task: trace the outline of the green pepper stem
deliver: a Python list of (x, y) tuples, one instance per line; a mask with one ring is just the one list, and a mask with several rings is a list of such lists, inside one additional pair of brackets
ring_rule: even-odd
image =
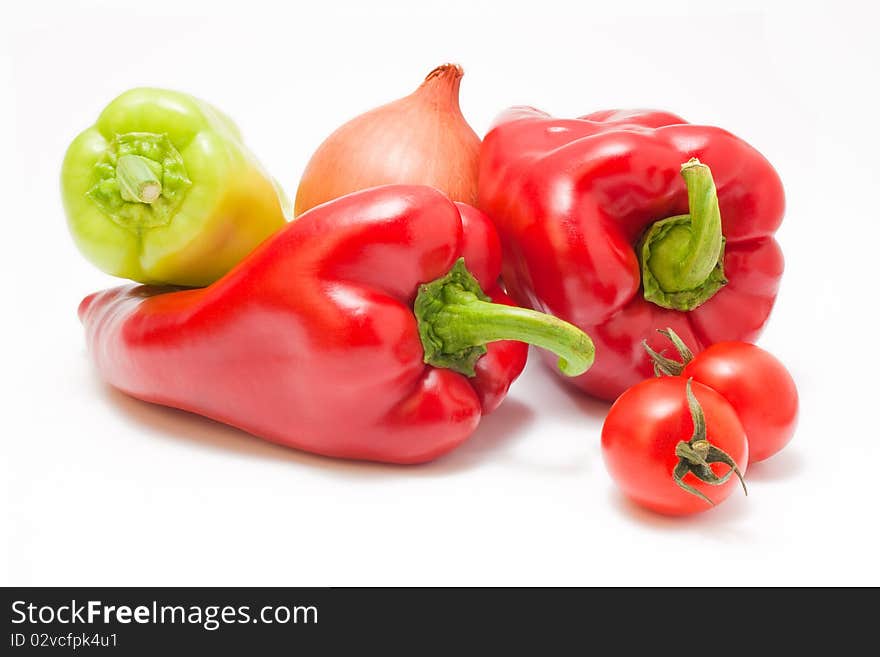
[(687, 187), (689, 213), (660, 220), (649, 227), (642, 240), (641, 260), (645, 298), (661, 306), (681, 310), (691, 310), (706, 301), (726, 283), (723, 274), (723, 253), (724, 241), (717, 192), (709, 166), (694, 158), (682, 165), (681, 172)]
[(674, 228), (661, 239), (653, 244), (649, 265), (662, 288), (669, 292), (689, 290), (703, 283), (717, 263), (721, 248), (721, 220), (716, 189), (709, 167), (701, 163), (696, 158), (682, 165), (681, 172), (687, 187), (690, 222)]
[(459, 260), (448, 275), (421, 287), (414, 307), (425, 352), (425, 362), (440, 367), (446, 367), (473, 377), (475, 363), (486, 350), (484, 344), (502, 340), (516, 340), (544, 348), (559, 356), (558, 366), (561, 372), (569, 376), (576, 376), (585, 372), (593, 363), (595, 351), (593, 343), (589, 336), (573, 325), (550, 315), (523, 308), (494, 303), (483, 293), (478, 284), (465, 267), (463, 259)]
[(150, 167), (146, 159), (137, 155), (123, 155), (118, 158), (116, 166), (116, 178), (119, 184), (120, 195), (124, 201), (152, 204), (161, 196), (162, 190), (161, 182)]
[(87, 193), (87, 197), (108, 217), (119, 226), (139, 235), (145, 230), (168, 225), (176, 214), (193, 183), (188, 177), (183, 158), (166, 134), (142, 132), (116, 134), (94, 166), (94, 183)]
[(589, 337), (571, 324), (552, 316), (527, 309), (482, 301), (469, 292), (452, 289), (447, 296), (449, 303), (443, 311), (443, 325), (440, 331), (447, 335), (453, 349), (477, 346), (500, 340), (515, 340), (535, 345), (551, 351), (559, 356), (558, 369), (568, 376), (576, 376), (586, 371), (592, 363), (594, 355), (594, 347)]

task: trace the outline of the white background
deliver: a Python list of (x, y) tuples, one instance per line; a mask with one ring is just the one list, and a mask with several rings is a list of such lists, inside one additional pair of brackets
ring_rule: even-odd
[[(260, 2), (4, 2), (0, 51), (2, 314), (0, 325), (0, 392), (4, 498), (0, 523), (6, 584), (179, 585), (502, 584), (878, 584), (880, 432), (877, 425), (877, 355), (878, 127), (876, 3), (589, 2), (330, 2), (271, 4)], [(788, 264), (776, 310), (760, 343), (787, 363), (801, 388), (801, 424), (789, 450), (747, 472), (751, 491), (693, 519), (669, 519), (644, 512), (623, 501), (605, 472), (598, 445), (606, 405), (562, 388), (535, 358), (505, 403), (459, 451), (430, 465), (407, 468), (334, 461), (278, 447), (210, 421), (131, 400), (101, 384), (89, 363), (75, 309), (84, 294), (118, 283), (83, 260), (67, 234), (58, 191), (59, 166), (68, 142), (121, 90), (142, 84), (178, 88), (212, 101), (237, 119), (251, 147), (292, 196), (309, 154), (334, 127), (362, 111), (410, 92), (433, 66), (448, 60), (463, 63), (462, 109), (479, 135), (508, 104), (531, 104), (567, 117), (606, 107), (654, 106), (729, 129), (754, 144), (776, 165), (786, 185), (789, 210), (779, 235)]]

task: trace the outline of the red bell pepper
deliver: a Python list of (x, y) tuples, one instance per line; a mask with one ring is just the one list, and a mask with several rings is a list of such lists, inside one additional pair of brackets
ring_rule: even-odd
[(767, 160), (748, 144), (722, 129), (688, 124), (680, 117), (661, 111), (603, 111), (572, 120), (555, 119), (535, 109), (519, 107), (502, 114), (484, 140), (481, 153), (479, 204), (498, 226), (504, 248), (503, 280), (514, 301), (554, 314), (589, 332), (596, 344), (596, 366), (572, 382), (590, 394), (609, 400), (652, 373), (650, 361), (644, 358), (643, 339), (659, 350), (661, 343), (656, 329), (671, 327), (699, 351), (716, 342), (728, 340), (752, 341), (758, 337), (773, 307), (783, 269), (783, 256), (773, 236), (783, 217), (785, 197), (779, 177)]
[(176, 291), (129, 285), (88, 296), (79, 307), (89, 348), (100, 373), (109, 383), (134, 397), (199, 413), (276, 442), (324, 455), (399, 463), (424, 462), (454, 449), (476, 429), (482, 415), (496, 408), (524, 366), (528, 348), (518, 339), (557, 350), (563, 370), (578, 375), (592, 363), (592, 343), (580, 330), (553, 317), (512, 306), (497, 284), (501, 260), (499, 239), (488, 217), (471, 207), (454, 204), (434, 189), (417, 186), (386, 186), (350, 195), (308, 211), (267, 241), (229, 273), (207, 288)]

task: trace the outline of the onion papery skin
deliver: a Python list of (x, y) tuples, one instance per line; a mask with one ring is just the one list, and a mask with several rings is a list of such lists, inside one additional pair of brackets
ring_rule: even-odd
[(386, 184), (418, 184), (431, 186), (443, 192), (452, 200), (472, 204), (476, 203), (480, 139), (464, 118), (459, 105), (459, 91), (464, 69), (455, 64), (445, 64), (432, 70), (418, 89), (407, 96), (364, 113), (341, 126), (320, 145), (308, 163), (299, 185), (295, 202), (296, 216), (318, 205), (355, 191)]

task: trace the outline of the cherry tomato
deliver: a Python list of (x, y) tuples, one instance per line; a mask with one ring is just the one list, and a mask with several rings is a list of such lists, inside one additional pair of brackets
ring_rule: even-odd
[(748, 460), (749, 447), (745, 432), (734, 408), (717, 392), (706, 386), (681, 377), (662, 377), (644, 381), (624, 392), (611, 407), (602, 429), (602, 447), (604, 460), (612, 477), (626, 495), (639, 504), (663, 514), (682, 515), (703, 511), (724, 500), (740, 485)]
[(798, 395), (795, 383), (781, 362), (768, 352), (752, 344), (743, 342), (727, 342), (715, 343), (695, 357), (671, 328), (661, 332), (669, 338), (679, 352), (682, 362), (671, 360), (645, 347), (655, 363), (657, 374), (681, 375), (703, 384), (717, 391), (734, 407), (746, 432), (749, 442), (750, 463), (761, 461), (780, 451), (792, 438), (797, 423), (798, 409)]
[(722, 342), (711, 346), (699, 354), (685, 366), (682, 375), (693, 379), (717, 391), (733, 406), (745, 430), (749, 443), (749, 462), (753, 463), (766, 459), (781, 450), (791, 439), (796, 428), (798, 413), (798, 393), (793, 379), (779, 360), (768, 352), (752, 344), (741, 342)]

